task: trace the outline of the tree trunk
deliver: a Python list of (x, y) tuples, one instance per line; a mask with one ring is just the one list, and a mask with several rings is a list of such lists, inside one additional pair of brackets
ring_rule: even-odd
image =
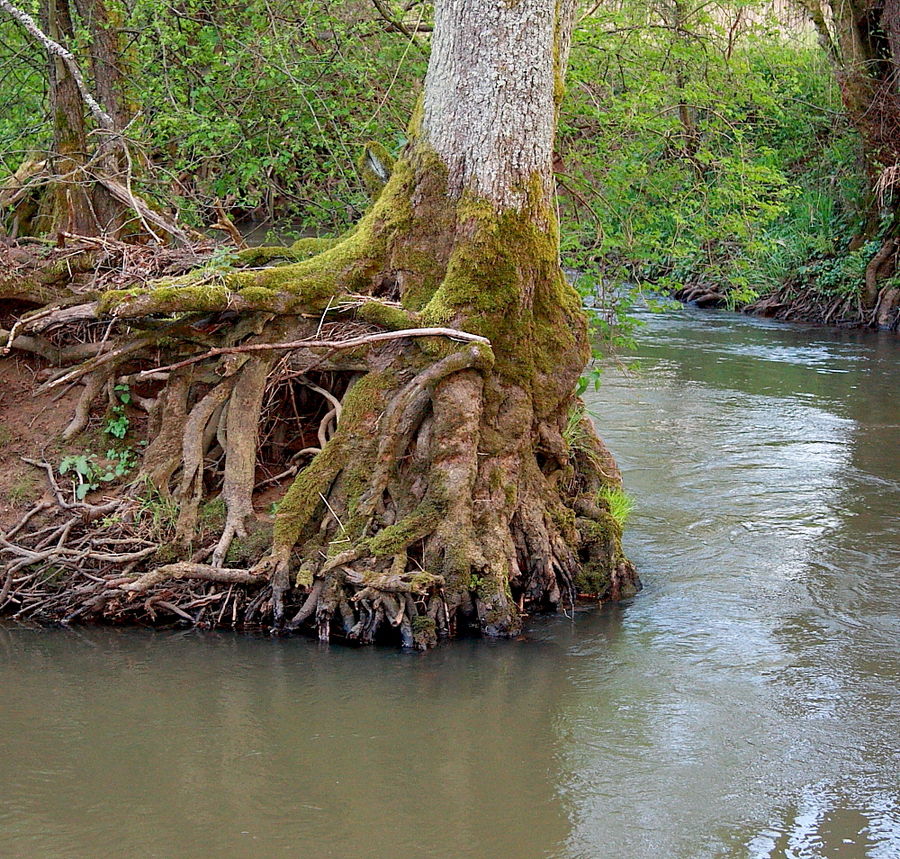
[[(46, 161), (36, 162), (30, 176), (41, 180), (42, 191), (34, 195), (15, 187), (17, 176), (8, 184), (17, 197), (16, 228), (41, 234), (117, 235), (124, 224), (127, 207), (141, 207), (121, 177), (124, 158), (121, 139), (115, 133), (123, 127), (127, 117), (119, 62), (118, 35), (102, 0), (84, 0), (74, 5), (67, 0), (44, 0), (41, 12), (42, 30), (24, 10), (4, 0), (2, 10), (17, 20), (47, 50), (50, 105), (53, 122), (53, 145)], [(73, 19), (76, 6), (80, 15), (79, 26), (90, 30), (93, 49), (92, 70), (100, 101), (91, 94), (76, 60), (66, 46), (75, 44), (76, 23)], [(89, 109), (102, 133), (89, 144), (85, 114)]]
[(900, 205), (900, 0), (825, 0), (801, 0), (817, 29), (820, 40), (832, 59), (844, 106), (850, 120), (860, 135), (872, 190), (863, 239), (879, 236), (883, 243), (870, 261), (861, 290), (861, 302), (870, 311), (871, 324), (878, 324), (879, 281), (892, 275), (897, 268), (898, 212)]
[[(221, 495), (226, 511), (210, 564), (176, 564), (179, 575), (217, 582), (251, 543), (257, 524), (253, 496), (261, 445), (293, 429), (298, 456), (313, 456), (279, 501), (270, 551), (251, 568), (266, 585), (244, 608), (245, 621), (268, 614), (277, 629), (313, 625), (323, 640), (337, 634), (365, 644), (392, 635), (408, 646), (425, 647), (469, 628), (490, 636), (515, 636), (528, 610), (572, 610), (579, 596), (615, 599), (633, 594), (640, 583), (621, 549), (621, 526), (611, 514), (609, 495), (622, 491), (619, 473), (573, 391), (590, 354), (580, 299), (561, 272), (552, 162), (553, 141), (573, 18), (573, 0), (484, 4), (474, 0), (444, 0), (436, 5), (432, 52), (423, 98), (410, 124), (410, 141), (364, 219), (341, 240), (302, 240), (290, 249), (254, 249), (243, 255), (248, 262), (284, 255), (295, 262), (247, 271), (203, 272), (140, 289), (109, 292), (100, 297), (99, 313), (122, 323), (142, 318), (207, 313), (222, 345), (162, 368), (168, 378), (151, 411), (152, 440), (144, 456), (142, 476), (179, 505), (176, 534), (187, 556), (197, 546), (202, 500), (221, 462)], [(157, 364), (161, 341), (144, 331), (112, 357), (96, 357), (74, 373), (100, 381), (86, 387), (89, 398), (145, 349)], [(158, 570), (117, 588), (131, 595), (151, 593), (167, 577)], [(241, 321), (216, 324), (216, 314), (226, 310)], [(96, 597), (107, 608), (115, 603), (105, 591)], [(164, 330), (168, 349), (179, 328)], [(72, 381), (70, 372), (52, 384)]]
[[(91, 52), (90, 57), (91, 73), (97, 98), (113, 122), (115, 130), (125, 129), (132, 116), (125, 93), (125, 78), (118, 26), (121, 15), (114, 7), (110, 7), (102, 0), (74, 0), (80, 19), (91, 35)], [(120, 236), (128, 214), (122, 202), (114, 198), (102, 184), (95, 184), (92, 190), (94, 213), (105, 235)], [(122, 184), (126, 184), (125, 173), (128, 168), (123, 151), (116, 140), (107, 135), (99, 144), (102, 151), (98, 167), (104, 174)]]
[(117, 129), (124, 129), (132, 117), (125, 91), (125, 76), (119, 34), (122, 14), (102, 0), (74, 0), (80, 18), (91, 34), (90, 64), (96, 95)]
[[(90, 190), (90, 182), (84, 171), (88, 151), (83, 102), (78, 87), (67, 66), (59, 56), (50, 56), (50, 95), (54, 134), (50, 165), (53, 172), (65, 179), (51, 185), (41, 207), (38, 231), (47, 233), (63, 231), (94, 236), (98, 230), (98, 222), (93, 209)], [(48, 0), (46, 10), (48, 33), (53, 40), (66, 44), (74, 40), (74, 31), (68, 0)]]

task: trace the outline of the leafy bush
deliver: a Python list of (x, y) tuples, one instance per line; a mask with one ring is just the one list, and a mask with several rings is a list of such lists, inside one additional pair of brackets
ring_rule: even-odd
[[(644, 3), (602, 4), (577, 30), (572, 56), (568, 101), (561, 122), (565, 233), (615, 279), (671, 292), (699, 282), (726, 293), (733, 307), (775, 288), (808, 258), (835, 252), (860, 230), (867, 199), (858, 141), (841, 114), (840, 97), (825, 57), (810, 34), (789, 32), (756, 14), (755, 23), (734, 26), (752, 4), (679, 3), (681, 21), (672, 21), (664, 3), (652, 14)], [(854, 260), (845, 273), (858, 270)]]

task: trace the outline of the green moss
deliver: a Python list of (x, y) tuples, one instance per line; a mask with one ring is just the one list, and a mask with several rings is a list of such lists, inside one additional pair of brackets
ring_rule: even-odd
[(417, 615), (412, 618), (411, 625), (416, 649), (425, 650), (435, 646), (437, 642), (436, 625), (435, 621), (431, 618), (426, 616)]
[[(347, 440), (347, 444), (352, 446), (352, 453), (348, 456), (343, 476), (344, 488), (348, 502), (349, 521), (345, 524), (351, 533), (357, 532), (362, 524), (356, 520), (357, 509), (363, 493), (369, 488), (373, 465), (377, 450), (377, 436), (375, 429), (379, 417), (385, 408), (389, 394), (398, 388), (399, 380), (395, 370), (388, 370), (370, 373), (355, 383), (345, 397), (341, 422), (342, 432)], [(356, 427), (356, 432), (350, 429)]]
[(311, 239), (291, 252), (302, 253), (325, 249), (310, 258), (290, 264), (254, 270), (229, 270), (220, 273), (210, 282), (208, 272), (198, 271), (176, 278), (164, 280), (147, 289), (107, 291), (100, 299), (99, 311), (108, 314), (134, 302), (142, 313), (182, 313), (194, 311), (208, 312), (230, 308), (240, 310), (245, 302), (249, 309), (263, 309), (275, 312), (291, 312), (301, 309), (316, 311), (323, 309), (331, 298), (343, 292), (365, 292), (370, 287), (381, 265), (389, 237), (399, 234), (408, 223), (410, 211), (409, 192), (411, 174), (408, 166), (397, 170), (375, 203), (355, 228), (344, 235), (339, 241)]
[(289, 248), (295, 258), (299, 260), (306, 259), (329, 250), (339, 244), (354, 229), (339, 237), (302, 237), (293, 242)]
[(435, 621), (429, 617), (421, 615), (418, 615), (412, 618), (412, 627), (414, 632), (434, 632), (436, 628)]
[[(13, 505), (22, 505), (36, 500), (40, 495), (42, 490), (40, 482), (31, 473), (26, 473), (11, 483), (7, 492), (7, 500)], [(0, 442), (0, 444), (5, 444), (8, 442)]]
[[(275, 521), (274, 542), (278, 548), (292, 548), (315, 515), (338, 473), (343, 469), (347, 496), (351, 502), (350, 512), (352, 516), (371, 475), (372, 462), (371, 455), (361, 455), (361, 448), (370, 447), (375, 443), (373, 428), (384, 407), (385, 393), (397, 385), (395, 372), (389, 371), (369, 373), (354, 384), (344, 397), (340, 430), (294, 481), (279, 506)], [(352, 532), (356, 523), (344, 522), (345, 527)]]
[(295, 586), (299, 588), (309, 588), (312, 586), (314, 579), (314, 570), (312, 562), (307, 561), (302, 564), (295, 577)]
[(576, 515), (574, 511), (567, 507), (561, 504), (552, 504), (549, 509), (550, 515), (554, 523), (563, 535), (574, 535)]
[(153, 556), (154, 562), (160, 565), (175, 563), (184, 559), (184, 548), (177, 543), (172, 542), (162, 544)]
[(249, 286), (240, 290), (241, 297), (250, 302), (256, 305), (263, 306), (274, 305), (278, 298), (278, 294), (269, 288), (258, 286)]
[(435, 576), (425, 571), (421, 571), (410, 578), (410, 583), (414, 591), (418, 592), (422, 592), (433, 586), (435, 583)]
[(180, 278), (161, 281), (149, 290), (111, 290), (101, 295), (98, 302), (99, 313), (109, 313), (132, 299), (147, 297), (152, 303), (151, 312), (162, 313), (169, 313), (193, 311), (213, 311), (225, 308), (230, 292), (218, 277), (215, 283), (197, 282), (199, 275), (187, 275)]
[(282, 246), (260, 246), (243, 249), (237, 253), (237, 259), (245, 266), (259, 266), (281, 260), (288, 261), (304, 261), (337, 245), (345, 236), (339, 237), (300, 237), (288, 247)]
[(501, 469), (498, 466), (491, 471), (488, 477), (488, 485), (492, 492), (495, 492), (500, 489), (504, 482), (504, 475)]
[(357, 316), (364, 321), (377, 325), (388, 330), (394, 331), (418, 326), (419, 320), (410, 312), (399, 307), (375, 300), (364, 302), (356, 311)]
[(447, 264), (445, 276), (421, 312), (423, 325), (452, 324), (490, 339), (496, 358), (496, 369), (506, 380), (535, 390), (538, 413), (545, 414), (558, 407), (559, 356), (575, 353), (575, 360), (583, 360), (576, 372), (580, 372), (588, 356), (579, 297), (559, 269), (555, 212), (548, 206), (540, 176), (534, 175), (524, 189), (526, 202), (522, 210), (498, 212), (493, 203), (464, 193), (456, 208), (457, 238)]
[(579, 537), (579, 553), (581, 565), (575, 579), (576, 587), (579, 592), (593, 595), (601, 599), (609, 590), (612, 570), (621, 557), (621, 527), (609, 513), (603, 513), (598, 521), (579, 517), (576, 522)]
[(473, 584), (471, 569), (471, 554), (466, 546), (461, 543), (453, 543), (445, 547), (441, 571), (446, 583), (448, 592), (452, 594), (475, 589), (478, 583)]
[(204, 532), (211, 533), (215, 533), (221, 531), (224, 526), (227, 515), (227, 510), (225, 502), (221, 497), (217, 497), (206, 502), (199, 508), (198, 515), (198, 525)]
[(350, 388), (345, 397), (341, 421), (343, 427), (350, 428), (370, 421), (378, 416), (384, 408), (385, 404), (386, 394), (396, 388), (398, 384), (397, 372), (391, 369), (378, 372), (371, 372), (360, 379)]
[(324, 506), (323, 498), (327, 493), (335, 477), (345, 462), (345, 453), (342, 448), (340, 435), (337, 435), (325, 445), (321, 452), (317, 454), (309, 465), (299, 474), (290, 487), (281, 502), (276, 516), (273, 534), (275, 548), (292, 548), (320, 506)]
[(260, 559), (271, 548), (273, 529), (271, 524), (262, 522), (254, 523), (245, 538), (235, 538), (230, 546), (225, 559), (227, 565), (233, 567), (250, 567)]
[(441, 514), (438, 508), (427, 502), (422, 502), (414, 512), (397, 523), (383, 529), (367, 543), (369, 550), (375, 557), (394, 555), (404, 550), (414, 542), (432, 532), (440, 520)]
[(389, 179), (394, 166), (395, 160), (383, 145), (374, 141), (368, 141), (365, 146), (357, 162), (357, 168), (364, 184), (371, 197), (375, 199), (379, 196)]
[(618, 522), (609, 513), (602, 513), (600, 520), (590, 520), (583, 518), (577, 519), (577, 525), (583, 540), (606, 543), (617, 542), (621, 537), (622, 530)]
[(585, 594), (600, 598), (608, 591), (611, 581), (611, 571), (607, 566), (596, 564), (582, 564), (575, 577), (575, 587), (579, 594)]

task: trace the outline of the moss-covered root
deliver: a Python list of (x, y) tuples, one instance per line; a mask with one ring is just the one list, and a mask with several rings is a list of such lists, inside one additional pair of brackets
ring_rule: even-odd
[[(558, 439), (558, 420), (548, 426), (529, 420), (529, 399), (521, 388), (499, 386), (468, 346), (432, 365), (412, 348), (372, 359), (381, 365), (353, 383), (343, 397), (340, 429), (298, 477), (281, 503), (273, 537), (274, 550), (250, 571), (240, 569), (239, 553), (224, 554), (250, 518), (257, 425), (268, 368), (264, 360), (248, 360), (238, 372), (198, 397), (187, 374), (174, 374), (160, 399), (162, 414), (147, 464), (168, 481), (173, 460), (186, 464), (177, 493), (183, 511), (196, 497), (203, 452), (216, 436), (226, 453), (224, 535), (209, 566), (194, 561), (157, 567), (138, 579), (91, 566), (96, 582), (85, 590), (76, 570), (61, 602), (66, 612), (45, 617), (104, 616), (111, 620), (152, 620), (161, 609), (185, 621), (247, 625), (271, 622), (276, 629), (313, 629), (323, 641), (336, 636), (352, 642), (398, 641), (405, 647), (424, 649), (471, 628), (489, 636), (513, 636), (520, 630), (524, 613), (537, 609), (568, 609), (577, 590), (604, 598), (627, 597), (636, 584), (632, 568), (621, 554), (620, 531), (601, 495), (588, 489), (599, 481), (600, 470), (562, 469), (559, 462), (579, 457)], [(269, 537), (263, 529), (243, 563), (252, 563)], [(235, 545), (246, 551), (254, 534)], [(47, 605), (56, 606), (57, 595), (48, 591)]]
[(261, 266), (268, 265), (274, 262), (298, 262), (306, 260), (336, 246), (345, 236), (335, 238), (327, 237), (304, 237), (297, 240), (289, 246), (260, 246), (243, 249), (237, 253), (237, 259), (244, 266)]
[(227, 511), (226, 520), (222, 535), (212, 555), (213, 566), (221, 566), (234, 538), (247, 536), (246, 523), (253, 513), (252, 497), (255, 481), (257, 443), (260, 415), (268, 374), (274, 360), (271, 356), (251, 358), (243, 368), (230, 396), (226, 424), (226, 456), (222, 495)]
[[(522, 609), (571, 609), (580, 591), (601, 599), (628, 595), (636, 577), (621, 552), (619, 527), (591, 488), (600, 484), (603, 447), (591, 429), (592, 444), (570, 452), (555, 423), (532, 425), (529, 396), (520, 388), (486, 383), (477, 348), (468, 347), (426, 367), (404, 384), (396, 373), (371, 374), (353, 387), (345, 399), (343, 427), (292, 485), (280, 508), (272, 553), (254, 569), (272, 579), (273, 617), (279, 627), (290, 599), (289, 572), (293, 547), (301, 545), (296, 585), (309, 594), (286, 628), (312, 624), (323, 641), (334, 633), (365, 644), (394, 629), (405, 646), (423, 647), (470, 626), (491, 637), (510, 637), (521, 631)], [(586, 449), (589, 467), (581, 474), (576, 462)], [(535, 442), (543, 451), (544, 471), (535, 454)]]
[[(408, 190), (401, 171), (391, 181), (356, 226), (338, 239), (299, 239), (288, 251), (289, 264), (249, 270), (201, 268), (185, 276), (159, 281), (147, 288), (104, 292), (99, 304), (99, 313), (121, 318), (134, 318), (151, 315), (225, 311), (257, 311), (283, 314), (321, 311), (334, 297), (344, 293), (370, 294), (385, 275), (391, 242), (408, 223), (410, 204)], [(243, 251), (242, 264), (284, 258), (284, 248)]]

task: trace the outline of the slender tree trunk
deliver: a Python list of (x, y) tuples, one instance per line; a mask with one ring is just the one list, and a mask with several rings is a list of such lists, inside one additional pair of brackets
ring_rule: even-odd
[[(90, 63), (92, 80), (97, 98), (111, 119), (116, 130), (124, 130), (132, 117), (125, 91), (124, 57), (122, 53), (119, 34), (120, 14), (102, 0), (74, 0), (79, 17), (91, 35)], [(95, 184), (92, 190), (92, 201), (96, 218), (105, 234), (120, 235), (128, 214), (121, 201), (114, 198), (102, 184)], [(98, 142), (98, 169), (110, 178), (126, 184), (125, 174), (128, 167), (123, 151), (117, 140), (107, 135)]]
[[(121, 70), (119, 66), (118, 35), (102, 0), (82, 0), (77, 4), (70, 4), (69, 0), (45, 0), (41, 10), (42, 29), (25, 11), (4, 0), (2, 10), (17, 20), (47, 50), (50, 105), (53, 122), (53, 144), (46, 165), (40, 165), (45, 191), (36, 195), (36, 216), (30, 226), (37, 233), (51, 234), (74, 233), (88, 236), (118, 234), (123, 224), (126, 210), (125, 201), (131, 196), (121, 181), (124, 162), (121, 139), (115, 135), (123, 126), (127, 116)], [(75, 44), (76, 22), (74, 16), (76, 5), (81, 19), (77, 23), (91, 31), (93, 50), (91, 66), (100, 101), (92, 95), (77, 60), (67, 46)], [(101, 134), (90, 141), (85, 114), (88, 109)], [(130, 205), (141, 205), (132, 199)]]
[(96, 94), (100, 102), (113, 121), (116, 128), (123, 129), (131, 119), (131, 112), (125, 92), (125, 81), (124, 59), (121, 47), (119, 32), (121, 17), (117, 11), (111, 9), (104, 0), (75, 0), (78, 13), (91, 35), (90, 65)]
[[(99, 224), (93, 208), (90, 181), (84, 170), (88, 150), (83, 102), (78, 87), (67, 66), (59, 56), (50, 56), (50, 91), (54, 133), (51, 166), (57, 175), (65, 177), (64, 181), (54, 183), (42, 204), (43, 215), (39, 220), (41, 232), (63, 231), (87, 235), (97, 234)], [(72, 44), (74, 31), (68, 0), (47, 0), (46, 15), (48, 33), (55, 41)]]

